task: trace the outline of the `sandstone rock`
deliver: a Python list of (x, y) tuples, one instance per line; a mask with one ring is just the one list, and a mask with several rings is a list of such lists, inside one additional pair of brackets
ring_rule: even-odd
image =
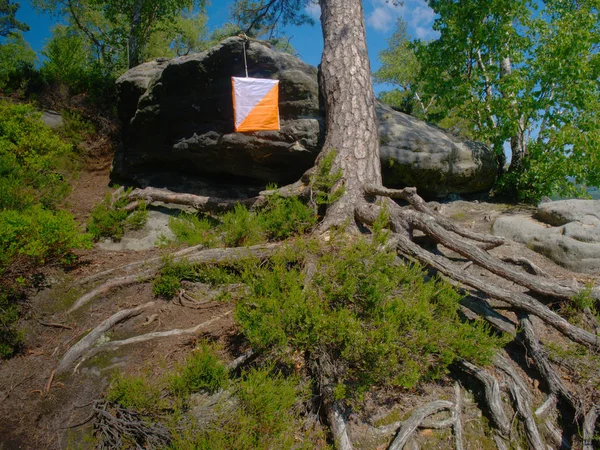
[(574, 221), (580, 221), (587, 216), (591, 216), (600, 219), (600, 200), (587, 200), (574, 199), (570, 200), (564, 200), (544, 203), (539, 206), (536, 212), (535, 217), (541, 221), (555, 226), (559, 226)]
[[(244, 76), (242, 38), (232, 37), (203, 53), (144, 64), (126, 73), (117, 81), (120, 98), (119, 115), (124, 124), (124, 145), (117, 159), (116, 176), (128, 176), (145, 169), (240, 177), (269, 182), (285, 183), (297, 180), (305, 170), (311, 167), (322, 146), (324, 131), (324, 115), (320, 105), (317, 69), (288, 54), (278, 52), (263, 44), (253, 41), (247, 44), (248, 69), (251, 77), (279, 79), (281, 131), (276, 132), (234, 133), (231, 91), (231, 76)], [(423, 193), (433, 196), (444, 196), (450, 193), (469, 193), (488, 190), (494, 182), (497, 166), (491, 151), (483, 145), (463, 140), (445, 131), (378, 103), (377, 108), (382, 143), (381, 156), (385, 183), (389, 186), (416, 186)]]
[(544, 255), (560, 265), (574, 271), (596, 275), (600, 274), (600, 211), (598, 207), (598, 201), (588, 200), (566, 200), (541, 204), (533, 215), (543, 223), (527, 215), (521, 215), (500, 217), (494, 224), (493, 229), (494, 234), (506, 237), (525, 244), (535, 251)]

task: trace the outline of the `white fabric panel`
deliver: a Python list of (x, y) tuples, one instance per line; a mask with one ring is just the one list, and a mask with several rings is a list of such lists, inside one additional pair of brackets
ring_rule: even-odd
[(234, 89), (235, 115), (235, 126), (238, 127), (244, 120), (252, 110), (273, 88), (278, 82), (278, 80), (232, 77)]

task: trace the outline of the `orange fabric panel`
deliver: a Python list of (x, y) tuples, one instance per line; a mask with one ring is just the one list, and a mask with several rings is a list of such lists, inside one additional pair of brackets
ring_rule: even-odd
[(236, 128), (236, 132), (253, 131), (280, 130), (280, 125), (278, 107), (278, 85), (275, 85), (267, 94), (252, 110), (240, 125)]

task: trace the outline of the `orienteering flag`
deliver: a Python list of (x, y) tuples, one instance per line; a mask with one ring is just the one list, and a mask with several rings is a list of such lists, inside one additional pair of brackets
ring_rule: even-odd
[(279, 130), (280, 128), (278, 105), (278, 92), (279, 80), (232, 77), (233, 101), (235, 132)]

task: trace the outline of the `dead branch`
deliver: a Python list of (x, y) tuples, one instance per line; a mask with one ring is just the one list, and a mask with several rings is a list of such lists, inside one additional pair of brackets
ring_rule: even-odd
[(142, 189), (138, 188), (133, 190), (128, 196), (128, 199), (132, 201), (139, 200), (143, 200), (150, 204), (154, 202), (158, 202), (188, 206), (192, 207), (199, 211), (224, 212), (233, 210), (237, 204), (241, 204), (251, 208), (261, 197), (255, 197), (237, 200), (233, 199), (225, 199), (216, 197), (202, 196), (185, 193), (178, 193), (167, 190), (150, 187), (147, 187)]
[(338, 402), (333, 402), (329, 405), (326, 405), (328, 419), (331, 431), (335, 441), (338, 450), (352, 450), (353, 446), (349, 437), (348, 425), (347, 424), (344, 413)]
[(41, 320), (38, 319), (37, 321), (40, 325), (48, 327), (65, 329), (69, 330), (73, 330), (73, 326), (66, 325), (59, 323), (49, 322), (45, 322)]
[(408, 440), (416, 430), (425, 418), (444, 410), (454, 410), (454, 405), (452, 402), (441, 400), (436, 400), (415, 410), (407, 420), (403, 422), (401, 427), (396, 436), (388, 448), (388, 450), (401, 450), (406, 444)]
[(138, 315), (146, 309), (154, 306), (155, 302), (148, 302), (135, 308), (123, 310), (118, 312), (104, 321), (68, 350), (57, 366), (56, 371), (59, 374), (63, 373), (90, 350), (101, 336), (117, 324)]

